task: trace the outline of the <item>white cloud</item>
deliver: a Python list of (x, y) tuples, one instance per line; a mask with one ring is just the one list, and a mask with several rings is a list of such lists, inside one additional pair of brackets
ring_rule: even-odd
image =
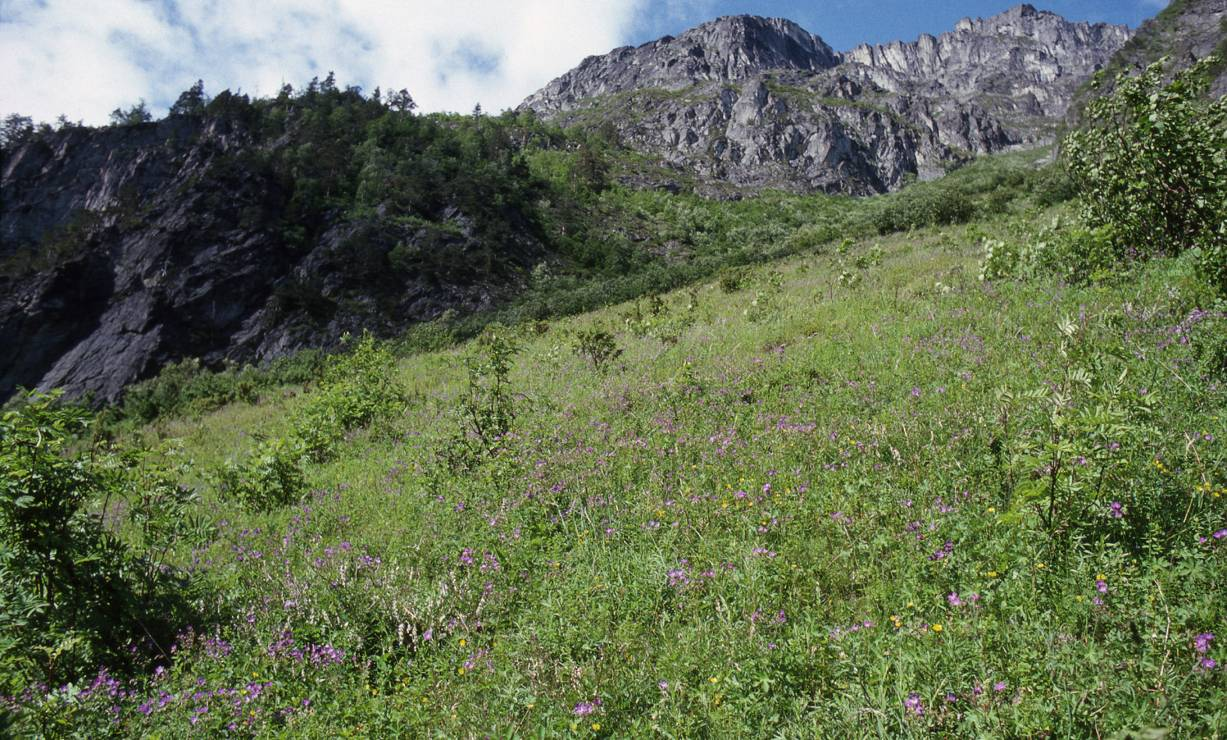
[(0, 114), (18, 112), (48, 121), (61, 113), (92, 123), (103, 122), (111, 109), (145, 98), (158, 114), (199, 76), (212, 94), (227, 87), (258, 95), (273, 95), (284, 82), (299, 85), (335, 69), (339, 83), (409, 89), (424, 110), (470, 110), (478, 101), (490, 112), (511, 106), (588, 55), (601, 53), (626, 42), (646, 0), (233, 0), (0, 0)]

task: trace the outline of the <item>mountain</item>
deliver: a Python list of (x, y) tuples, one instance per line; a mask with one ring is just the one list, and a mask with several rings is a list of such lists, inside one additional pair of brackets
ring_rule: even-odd
[(208, 366), (269, 360), (305, 347), (334, 347), (344, 334), (368, 330), (387, 336), (451, 310), (465, 313), (486, 308), (521, 289), (526, 273), (547, 251), (530, 205), (539, 196), (499, 126), (475, 120), (445, 122), (394, 112), (352, 90), (324, 90), (254, 102), (224, 93), (197, 115), (172, 116), (157, 122), (99, 128), (75, 127), (34, 135), (0, 153), (0, 360), (0, 402), (21, 386), (65, 389), (69, 396), (91, 395), (98, 401), (115, 401), (129, 383), (149, 377), (169, 362), (195, 356)]
[(1069, 22), (1058, 15), (1022, 5), (988, 19), (962, 19), (951, 33), (839, 52), (791, 21), (747, 16), (722, 17), (673, 37), (591, 58), (526, 99), (520, 107), (560, 124), (601, 128), (627, 145), (704, 179), (713, 194), (724, 188), (777, 188), (867, 194), (897, 189), (913, 175), (930, 180), (968, 157), (1050, 140), (1080, 85), (1128, 41), (1132, 32), (1123, 26)]
[[(1094, 93), (1103, 94), (1113, 89), (1113, 77), (1122, 72), (1135, 72), (1164, 57), (1168, 57), (1171, 70), (1185, 69), (1196, 61), (1214, 54), (1220, 58), (1208, 91), (1212, 97), (1227, 95), (1227, 0), (1173, 0), (1166, 8), (1154, 17), (1144, 22), (1133, 36), (1106, 65), (1104, 82)], [(1086, 90), (1078, 97), (1084, 100), (1091, 91)]]
[[(584, 230), (602, 216), (576, 187), (576, 174), (539, 174), (577, 145), (582, 191), (605, 180), (599, 156), (549, 122), (599, 131), (668, 165), (634, 169), (632, 183), (667, 186), (674, 173), (702, 194), (722, 196), (765, 188), (867, 194), (897, 189), (913, 175), (929, 180), (973, 156), (1047, 140), (1080, 84), (1130, 39), (1128, 28), (1072, 22), (1024, 5), (992, 18), (962, 21), (950, 34), (839, 52), (791, 21), (743, 16), (719, 18), (682, 34), (588, 59), (525, 101), (520, 112), (494, 117), (412, 115), (403, 104), (336, 87), (333, 78), (258, 101), (224, 92), (211, 101), (190, 97), (167, 119), (97, 128), (33, 129), (0, 145), (0, 384), (0, 402), (22, 387), (58, 388), (102, 402), (120, 399), (126, 387), (183, 358), (199, 358), (205, 366), (265, 361), (308, 347), (335, 347), (345, 334), (370, 330), (387, 337), (450, 312), (465, 314), (498, 306), (522, 294), (541, 264), (586, 274), (668, 257), (674, 251), (616, 223), (617, 239), (603, 244)], [(542, 154), (535, 175), (522, 156), (527, 146)]]

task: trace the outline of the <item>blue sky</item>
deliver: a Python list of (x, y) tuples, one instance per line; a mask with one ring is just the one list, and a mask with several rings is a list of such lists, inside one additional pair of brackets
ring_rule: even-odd
[[(16, 112), (49, 121), (61, 113), (89, 123), (103, 123), (112, 109), (144, 99), (159, 116), (183, 90), (202, 77), (210, 94), (228, 88), (258, 95), (273, 95), (286, 82), (297, 86), (334, 70), (340, 83), (409, 89), (424, 110), (469, 111), (478, 101), (490, 112), (512, 106), (589, 55), (671, 34), (720, 15), (744, 13), (791, 18), (841, 51), (863, 42), (877, 43), (950, 30), (961, 17), (993, 15), (1018, 3), (1012, 0), (523, 0), (113, 0), (0, 0), (0, 115)], [(1032, 4), (1075, 19), (1136, 25), (1159, 10), (1164, 0), (1050, 0)]]
[[(960, 18), (990, 16), (1018, 5), (1020, 0), (816, 0), (716, 0), (712, 2), (674, 2), (667, 13), (644, 13), (633, 30), (635, 44), (667, 34), (675, 35), (681, 30), (718, 15), (749, 14), (788, 18), (821, 37), (837, 50), (847, 50), (862, 42), (881, 43), (896, 40), (912, 40), (922, 33), (936, 34), (950, 30)], [(1055, 12), (1069, 19), (1124, 24), (1135, 27), (1166, 5), (1165, 0), (1031, 0), (1031, 4), (1040, 9)]]

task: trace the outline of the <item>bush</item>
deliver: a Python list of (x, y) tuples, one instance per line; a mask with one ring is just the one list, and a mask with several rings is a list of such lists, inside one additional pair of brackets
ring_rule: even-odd
[(966, 223), (976, 212), (969, 193), (958, 187), (944, 182), (919, 184), (896, 195), (874, 216), (874, 225), (880, 235), (934, 225), (948, 225)]
[(577, 352), (582, 356), (588, 359), (598, 371), (603, 373), (609, 363), (617, 359), (624, 352), (617, 344), (616, 339), (613, 334), (606, 330), (593, 328), (581, 330), (576, 333), (574, 345)]
[(723, 271), (719, 278), (719, 286), (722, 292), (726, 294), (731, 294), (737, 292), (744, 284), (749, 274), (749, 268), (742, 266), (728, 268)]
[(1210, 309), (1194, 309), (1178, 327), (1180, 335), (1189, 338), (1193, 358), (1196, 363), (1198, 374), (1205, 382), (1222, 384), (1227, 383), (1227, 300), (1220, 299)]
[(1064, 154), (1081, 196), (1084, 215), (1091, 227), (1111, 226), (1120, 249), (1137, 258), (1176, 254), (1195, 247), (1202, 247), (1202, 272), (1221, 290), (1225, 290), (1223, 260), (1223, 206), (1227, 197), (1227, 97), (1208, 103), (1203, 96), (1208, 83), (1208, 71), (1217, 60), (1213, 56), (1165, 80), (1164, 59), (1134, 77), (1119, 76), (1115, 92), (1088, 105), (1086, 127), (1070, 134), (1064, 141)]
[(990, 239), (983, 242), (984, 256), (981, 263), (980, 280), (985, 281), (991, 281), (1003, 279), (1015, 276), (1019, 268), (1020, 255), (1017, 245), (994, 239)]
[[(171, 569), (134, 554), (102, 524), (106, 501), (118, 500), (147, 480), (131, 479), (126, 465), (105, 450), (83, 447), (82, 435), (92, 424), (91, 414), (80, 408), (59, 404), (57, 395), (31, 395), (0, 418), (0, 665), (3, 669), (0, 690), (16, 691), (22, 683), (72, 681), (102, 662), (118, 669), (132, 662), (139, 644), (165, 645), (185, 609), (183, 584)], [(148, 523), (158, 516), (151, 510)]]
[(1029, 179), (1029, 189), (1036, 204), (1042, 207), (1049, 207), (1072, 200), (1077, 196), (1076, 185), (1062, 162), (1055, 162), (1035, 170)]
[(157, 376), (129, 387), (116, 413), (118, 417), (148, 422), (164, 416), (204, 414), (232, 402), (256, 403), (261, 391), (284, 384), (304, 384), (319, 377), (323, 370), (325, 354), (318, 350), (303, 350), (294, 355), (277, 359), (264, 368), (230, 366), (218, 372), (204, 368), (196, 358), (190, 358), (166, 365)]
[(1128, 265), (1113, 229), (1109, 226), (1090, 228), (1075, 226), (1051, 235), (1050, 239), (1037, 245), (1029, 256), (1034, 271), (1060, 275), (1067, 283), (1074, 285), (1102, 282), (1120, 274)]
[(510, 374), (515, 356), (519, 350), (519, 344), (505, 327), (495, 325), (486, 329), (474, 344), (473, 351), (464, 360), (467, 377), (467, 388), (461, 401), (454, 436), (445, 454), (451, 463), (464, 466), (470, 465), (483, 456), (491, 455), (499, 450), (516, 416), (516, 406), (510, 383)]
[(1198, 265), (1201, 273), (1213, 289), (1221, 296), (1227, 296), (1227, 215), (1216, 228), (1210, 229), (1200, 235), (1197, 244), (1199, 251)]
[(369, 424), (375, 420), (390, 417), (402, 410), (406, 395), (395, 374), (395, 359), (388, 348), (367, 334), (347, 353), (335, 356), (328, 362), (319, 386), (296, 416), (294, 434), (311, 457), (318, 461), (326, 459), (345, 433)]
[(223, 499), (236, 500), (253, 511), (266, 511), (293, 503), (300, 499), (305, 487), (303, 464), (308, 460), (319, 462), (329, 459), (347, 432), (394, 415), (402, 410), (406, 395), (395, 375), (395, 360), (386, 345), (378, 343), (368, 333), (349, 352), (331, 357), (325, 367), (319, 385), (293, 419), (288, 437), (262, 440), (245, 459), (228, 461), (213, 476), (213, 481)]
[(308, 452), (300, 440), (277, 438), (263, 441), (242, 461), (228, 460), (215, 476), (215, 482), (222, 499), (237, 501), (252, 511), (267, 511), (296, 502), (301, 498), (306, 484), (300, 463)]
[(980, 266), (980, 280), (991, 281), (1040, 275), (1057, 275), (1070, 285), (1082, 285), (1109, 280), (1120, 275), (1128, 266), (1110, 227), (1088, 228), (1082, 225), (1066, 226), (1056, 219), (1052, 226), (1042, 229), (1038, 235), (1021, 244), (994, 239), (986, 239), (983, 243), (984, 254)]
[[(668, 345), (676, 344), (687, 329), (694, 323), (699, 305), (699, 297), (696, 289), (692, 288), (687, 293), (685, 303), (679, 306), (669, 306), (659, 295), (653, 294), (648, 299), (648, 305), (645, 313), (640, 301), (636, 301), (630, 309), (622, 314), (623, 323), (631, 334), (640, 338), (652, 338)], [(749, 278), (749, 271), (744, 268), (736, 272), (738, 285)]]

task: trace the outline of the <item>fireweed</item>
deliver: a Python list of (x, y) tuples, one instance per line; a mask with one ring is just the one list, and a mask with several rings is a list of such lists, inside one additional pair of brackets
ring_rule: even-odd
[[(1026, 241), (1035, 217), (1005, 217), (964, 227), (930, 228), (847, 247), (871, 265), (855, 290), (838, 285), (839, 258), (813, 254), (728, 286), (663, 297), (664, 305), (694, 304), (675, 342), (632, 331), (615, 331), (621, 355), (600, 374), (573, 353), (550, 353), (559, 333), (618, 325), (625, 306), (553, 324), (544, 334), (503, 329), (474, 346), (401, 359), (391, 380), (412, 391), (340, 434), (326, 434), (326, 453), (296, 460), (302, 481), (294, 498), (247, 509), (222, 501), (207, 485), (186, 507), (209, 522), (207, 537), (172, 539), (166, 562), (202, 583), (194, 619), (135, 672), (100, 664), (66, 684), (17, 686), (0, 700), (14, 734), (311, 736), (490, 735), (858, 736), (867, 735), (1082, 736), (1156, 726), (1180, 736), (1210, 735), (1227, 724), (1227, 674), (1222, 670), (1227, 576), (1227, 388), (1202, 369), (1195, 344), (1169, 340), (1191, 313), (1192, 268), (1185, 259), (1159, 259), (1122, 282), (1083, 288), (1036, 282), (980, 283), (974, 279), (983, 239)], [(165, 422), (196, 471), (248, 454), (266, 439), (292, 433), (299, 409), (322, 409), (307, 387), (297, 396), (232, 406), (189, 423)], [(766, 284), (769, 311), (745, 313)]]

